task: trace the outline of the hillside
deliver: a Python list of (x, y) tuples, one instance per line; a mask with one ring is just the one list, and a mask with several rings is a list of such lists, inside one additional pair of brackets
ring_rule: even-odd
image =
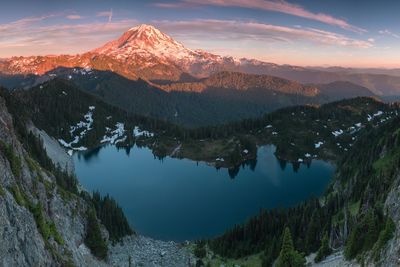
[(211, 88), (216, 88), (238, 90), (244, 90), (244, 91), (252, 89), (269, 90), (282, 93), (309, 96), (315, 96), (319, 93), (316, 87), (308, 86), (304, 86), (298, 83), (276, 77), (264, 75), (257, 75), (235, 72), (219, 72), (198, 82), (186, 83), (174, 83), (161, 86), (161, 88), (167, 91), (182, 91), (201, 92)]
[(198, 81), (192, 82), (177, 82), (159, 85), (163, 90), (168, 91), (202, 92), (228, 89), (246, 91), (250, 90), (265, 91), (272, 91), (275, 93), (282, 93), (290, 95), (298, 95), (310, 97), (317, 97), (317, 101), (326, 102), (348, 98), (352, 98), (360, 96), (372, 96), (376, 95), (367, 88), (350, 82), (342, 81), (337, 81), (325, 84), (303, 85), (297, 82), (292, 81), (273, 76), (249, 74), (236, 72), (220, 72)]
[[(114, 225), (121, 227), (119, 232), (112, 230), (109, 224), (101, 225), (95, 215), (100, 217), (98, 212), (107, 205), (107, 212), (121, 212), (119, 207), (102, 198), (95, 202), (89, 195), (79, 194), (75, 177), (69, 175), (53, 165), (43, 149), (40, 141), (26, 131), (22, 118), (12, 116), (8, 111), (5, 100), (0, 97), (0, 168), (1, 172), (0, 185), (0, 226), (3, 230), (0, 236), (1, 243), (0, 250), (1, 263), (6, 266), (106, 266), (101, 260), (106, 257), (108, 240), (121, 237), (132, 233), (123, 215), (115, 216)], [(93, 212), (94, 207), (98, 208), (97, 212)]]
[(399, 197), (399, 155), (400, 141), (399, 130), (399, 116), (382, 125), (370, 128), (362, 134), (352, 148), (338, 162), (335, 180), (322, 198), (318, 200), (312, 200), (292, 209), (284, 210), (262, 211), (259, 216), (252, 218), (245, 224), (230, 230), (217, 239), (209, 241), (209, 246), (217, 253), (224, 256), (238, 258), (261, 251), (261, 258), (264, 266), (269, 266), (278, 257), (281, 240), (281, 234), (287, 225), (292, 233), (294, 245), (296, 249), (307, 254), (317, 251), (321, 245), (321, 240), (325, 233), (328, 237), (329, 247), (336, 250), (343, 250), (345, 258), (349, 260), (354, 259), (363, 266), (396, 266), (398, 262), (399, 223), (400, 214), (398, 205)]
[[(60, 78), (64, 78), (75, 84), (84, 91), (88, 91), (98, 96), (106, 102), (130, 112), (153, 117), (190, 127), (194, 127), (219, 124), (242, 119), (256, 117), (282, 107), (314, 103), (321, 103), (320, 99), (303, 94), (304, 86), (277, 78), (273, 78), (274, 87), (276, 91), (263, 88), (249, 88), (249, 90), (233, 90), (229, 88), (210, 88), (201, 92), (187, 92), (182, 90), (166, 92), (164, 88), (140, 79), (136, 81), (128, 79), (112, 72), (78, 69), (58, 69), (53, 72)], [(293, 93), (285, 92), (292, 89)], [(280, 86), (285, 87), (280, 90)]]
[[(330, 83), (338, 81), (347, 81), (367, 88), (377, 95), (398, 95), (399, 93), (400, 78), (397, 74), (389, 75), (384, 71), (371, 73), (366, 70), (361, 70), (355, 73), (349, 72), (324, 70), (324, 68), (319, 68), (319, 69), (288, 65), (281, 65), (250, 60), (245, 64), (241, 64), (240, 71), (253, 74), (271, 75), (295, 81), (306, 84), (317, 84)], [(255, 61), (259, 63), (254, 66)]]
[(371, 92), (368, 88), (349, 82), (341, 81), (335, 81), (335, 82), (324, 84), (315, 85), (320, 91), (321, 94), (328, 97), (329, 99), (333, 99), (338, 100), (348, 98), (354, 98), (360, 96), (371, 97), (375, 95), (375, 94)]
[[(194, 127), (212, 125), (243, 119), (256, 117), (283, 107), (308, 104), (320, 104), (339, 99), (361, 95), (365, 96), (372, 95), (367, 89), (348, 83), (335, 83), (326, 88), (322, 85), (308, 86), (280, 78), (262, 75), (252, 75), (240, 73), (225, 72), (216, 74), (211, 77), (198, 82), (165, 84), (159, 85), (141, 80), (131, 80), (112, 72), (89, 69), (67, 68), (59, 68), (47, 74), (48, 79), (61, 78), (65, 79), (82, 89), (98, 96), (103, 100), (108, 103), (133, 113), (157, 118), (188, 127)], [(317, 87), (320, 87), (327, 91), (326, 95)]]

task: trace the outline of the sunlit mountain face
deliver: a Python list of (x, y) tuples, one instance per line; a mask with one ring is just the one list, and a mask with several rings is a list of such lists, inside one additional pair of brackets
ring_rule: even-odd
[[(2, 31), (0, 41), (0, 58), (8, 58), (14, 56), (71, 54), (84, 53), (115, 39), (122, 33), (137, 25), (144, 24), (152, 25), (171, 36), (192, 50), (201, 49), (219, 55), (237, 58), (252, 58), (267, 62), (304, 66), (332, 66), (382, 68), (398, 68), (399, 54), (396, 10), (400, 4), (394, 1), (358, 3), (341, 0), (312, 3), (308, 1), (279, 1), (271, 0), (231, 1), (197, 0), (147, 1), (139, 0), (135, 1), (119, 0), (109, 3), (90, 0), (83, 3), (67, 2), (57, 3), (47, 0), (41, 0), (35, 4), (20, 0), (4, 3), (0, 23)], [(19, 9), (24, 5), (24, 10)]]
[(87, 1), (14, 0), (1, 3), (0, 14), (0, 266), (73, 266), (214, 267), (235, 266), (318, 267), (399, 266), (400, 252), (400, 33), (398, 26), (399, 1), (297, 0), (143, 0)]
[[(25, 4), (26, 10), (18, 12), (18, 2), (6, 3), (4, 9), (9, 11), (0, 18), (1, 35), (0, 40), (0, 72), (3, 76), (12, 75), (30, 75), (41, 76), (60, 67), (77, 68), (90, 68), (113, 72), (133, 80), (141, 79), (163, 84), (167, 81), (193, 82), (197, 79), (206, 78), (221, 71), (231, 71), (262, 75), (271, 75), (308, 84), (317, 84), (344, 81), (366, 87), (378, 95), (399, 95), (400, 81), (396, 63), (400, 61), (398, 50), (398, 35), (391, 25), (397, 18), (388, 4), (366, 3), (362, 6), (342, 1), (319, 3), (277, 1), (271, 0), (233, 1), (213, 1), (177, 0), (166, 1), (116, 1), (114, 5), (89, 1), (77, 4), (42, 1), (35, 5)], [(16, 83), (2, 83), (13, 88)], [(356, 8), (357, 17), (353, 15)]]

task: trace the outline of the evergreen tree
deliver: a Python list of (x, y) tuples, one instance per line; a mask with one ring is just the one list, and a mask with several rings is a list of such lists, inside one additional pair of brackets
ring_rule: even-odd
[(299, 252), (295, 250), (292, 239), (290, 231), (288, 227), (286, 227), (284, 231), (283, 236), (281, 251), (278, 259), (276, 265), (276, 267), (298, 267), (305, 266), (306, 261), (304, 257)]
[(317, 254), (316, 259), (315, 257), (315, 262), (319, 262), (321, 261), (327, 256), (331, 253), (331, 249), (329, 246), (329, 239), (328, 234), (326, 231), (323, 237), (321, 242), (321, 246), (318, 251)]
[(317, 238), (320, 226), (321, 226), (318, 213), (317, 211), (314, 211), (309, 224), (308, 223), (308, 228), (306, 237), (305, 242), (305, 249), (308, 253), (309, 252), (315, 251), (318, 247)]
[(85, 240), (85, 244), (89, 247), (93, 255), (94, 255), (100, 259), (106, 259), (108, 251), (107, 245), (105, 241), (102, 236), (99, 224), (98, 223), (94, 210), (90, 209), (88, 212), (87, 225), (87, 231)]
[(365, 219), (365, 223), (366, 233), (364, 245), (364, 250), (368, 250), (371, 249), (378, 237), (379, 233), (377, 229), (376, 222), (376, 217), (373, 210), (370, 210), (367, 214)]
[(105, 226), (109, 233), (109, 237), (112, 242), (119, 241), (125, 236), (133, 234), (134, 233), (130, 226), (126, 217), (122, 209), (113, 198), (108, 195), (102, 197), (98, 191), (94, 192), (92, 198), (88, 197), (88, 200), (91, 201), (96, 212), (96, 216), (100, 219), (101, 223)]

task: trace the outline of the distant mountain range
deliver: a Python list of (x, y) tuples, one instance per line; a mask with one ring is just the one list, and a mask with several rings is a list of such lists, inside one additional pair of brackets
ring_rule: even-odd
[(121, 108), (132, 113), (158, 118), (190, 127), (220, 124), (241, 119), (258, 117), (266, 113), (284, 107), (297, 105), (320, 104), (336, 100), (358, 96), (374, 96), (374, 94), (366, 88), (346, 82), (340, 82), (323, 85), (303, 85), (299, 83), (277, 77), (256, 75), (232, 72), (221, 72), (199, 81), (183, 83), (179, 82), (160, 85), (156, 85), (141, 79), (132, 80), (110, 71), (104, 71), (72, 68), (59, 68), (52, 71), (51, 75), (55, 75), (53, 79), (61, 87), (69, 87), (68, 83), (95, 95), (108, 103)]
[(16, 57), (0, 60), (0, 84), (9, 88), (29, 88), (56, 78), (61, 78), (73, 83), (83, 90), (91, 92), (107, 102), (133, 113), (154, 117), (193, 127), (224, 123), (240, 119), (256, 117), (268, 112), (287, 106), (327, 103), (331, 101), (360, 96), (393, 95), (400, 94), (400, 77), (381, 74), (372, 74), (352, 73), (349, 69), (334, 71), (275, 64), (249, 59), (238, 59), (216, 55), (200, 50), (192, 50), (150, 25), (141, 25), (130, 29), (119, 38), (91, 51), (78, 55)]
[(265, 75), (248, 74), (237, 72), (225, 72), (227, 71), (214, 74), (207, 78), (193, 82), (176, 82), (159, 86), (164, 90), (169, 91), (204, 92), (214, 89), (227, 89), (244, 91), (253, 90), (270, 90), (270, 91), (293, 95), (300, 95), (310, 97), (328, 97), (330, 101), (345, 98), (352, 98), (358, 96), (373, 96), (374, 94), (367, 88), (350, 82), (338, 81), (326, 84), (313, 84), (304, 85), (297, 82), (273, 76)]
[(0, 81), (3, 85), (16, 87), (29, 85), (43, 81), (43, 75), (49, 75), (54, 70), (60, 67), (73, 68), (82, 68), (111, 71), (132, 80), (142, 79), (159, 84), (174, 82), (190, 82), (208, 77), (219, 72), (241, 72), (251, 74), (276, 76), (306, 84), (315, 84), (330, 83), (338, 81), (347, 81), (367, 88), (377, 95), (400, 95), (400, 70), (396, 69), (391, 70), (377, 69), (357, 69), (334, 67), (328, 68), (302, 67), (287, 65), (279, 65), (246, 58), (238, 59), (227, 56), (220, 56), (201, 50), (192, 50), (150, 25), (143, 24), (130, 29), (119, 38), (108, 43), (101, 47), (85, 53), (76, 55), (15, 57), (8, 59), (0, 60)]

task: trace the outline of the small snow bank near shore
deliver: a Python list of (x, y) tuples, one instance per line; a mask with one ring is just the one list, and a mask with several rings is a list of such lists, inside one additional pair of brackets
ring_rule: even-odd
[[(73, 147), (72, 145), (78, 144), (82, 138), (83, 138), (87, 135), (88, 131), (92, 130), (93, 122), (93, 111), (95, 110), (95, 106), (89, 106), (89, 110), (84, 116), (85, 121), (81, 121), (79, 122), (74, 126), (70, 126), (70, 135), (72, 136), (73, 140), (69, 142), (66, 142), (66, 141), (62, 139), (58, 139), (59, 143), (66, 148), (69, 148), (68, 152), (68, 155), (72, 156), (74, 150), (77, 151), (83, 151), (87, 150), (87, 148), (82, 146), (78, 147)], [(74, 134), (75, 132), (80, 130), (80, 131), (75, 137)]]
[[(126, 140), (126, 136), (124, 136), (125, 132), (125, 127), (124, 123), (118, 122), (117, 122), (115, 126), (116, 128), (115, 130), (111, 131), (111, 129), (107, 127), (106, 128), (106, 134), (100, 142), (101, 143), (107, 143), (116, 144), (120, 142), (124, 142)], [(108, 134), (108, 133), (112, 135), (110, 136), (106, 135)]]
[(142, 130), (137, 126), (136, 125), (133, 131), (133, 136), (135, 137), (139, 137), (143, 136), (148, 137), (153, 137), (154, 135), (155, 134), (146, 130)]

